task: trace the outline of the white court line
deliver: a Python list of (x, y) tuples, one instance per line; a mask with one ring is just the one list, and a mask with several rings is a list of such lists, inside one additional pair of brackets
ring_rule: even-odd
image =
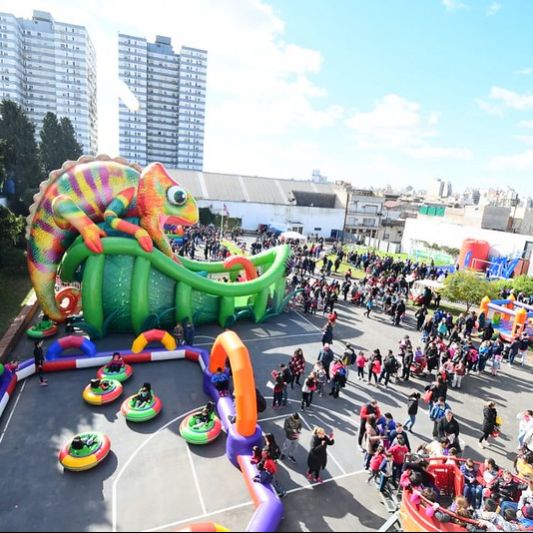
[[(283, 340), (293, 338), (298, 338), (310, 336), (316, 336), (316, 333), (301, 333), (303, 334), (285, 335), (278, 335), (266, 337), (247, 339), (242, 339), (242, 343), (247, 343), (271, 340), (279, 340), (277, 339)], [(213, 343), (196, 343), (191, 347), (193, 348), (196, 346), (200, 347), (203, 346), (212, 346)]]
[[(180, 525), (193, 523), (220, 514), (229, 512), (249, 506), (253, 505), (252, 501), (229, 507), (219, 509), (203, 515), (198, 515), (194, 517), (160, 526), (155, 528), (143, 530), (145, 533), (154, 532), (175, 527)], [(360, 470), (348, 473), (347, 473), (324, 480), (322, 484), (318, 483), (314, 483), (304, 486), (297, 487), (286, 492), (287, 495), (297, 493), (302, 491), (314, 489), (320, 486), (352, 477), (364, 473), (368, 472), (364, 470)]]
[(259, 418), (258, 423), (271, 421), (276, 420), (281, 418), (285, 418), (290, 415), (288, 414), (281, 414), (279, 415), (267, 418), (260, 419)]
[[(354, 428), (356, 433), (359, 428), (349, 416), (337, 412), (329, 408), (315, 404), (314, 405), (314, 409), (322, 410), (328, 412), (345, 420)], [(347, 474), (345, 470), (330, 452), (329, 454), (334, 462), (339, 468), (343, 474)], [(290, 415), (290, 413), (283, 415), (279, 415), (275, 417), (271, 417), (270, 419), (263, 419), (262, 421), (274, 420), (279, 418), (286, 417)], [(324, 423), (324, 425), (329, 425), (326, 421), (322, 420), (318, 415), (308, 411), (307, 414), (311, 416), (314, 416)], [(300, 413), (300, 417), (304, 422), (310, 431), (313, 429)], [(292, 399), (288, 399), (289, 402), (300, 404), (301, 402), (297, 400)], [(271, 399), (273, 398), (268, 396), (264, 399)]]
[(0, 444), (2, 443), (14, 414), (26, 385), (27, 381), (28, 380), (24, 380), (24, 381), (21, 388), (9, 417), (0, 436)]
[(112, 531), (116, 533), (117, 529), (118, 514), (117, 505), (117, 485), (123, 474), (143, 448), (160, 433), (179, 420), (189, 415), (199, 411), (202, 407), (197, 407), (175, 418), (160, 428), (154, 433), (149, 436), (131, 455), (122, 468), (113, 482), (112, 489)]
[[(319, 404), (312, 404), (312, 409), (319, 409), (330, 413), (343, 419), (348, 422), (356, 429), (358, 429), (358, 426), (350, 416), (344, 414)], [(289, 398), (288, 401), (292, 403), (300, 404), (302, 400), (295, 400)], [(271, 396), (265, 396), (266, 401), (274, 398)], [(284, 415), (278, 415), (281, 416), (289, 416), (292, 412), (288, 412)], [(308, 411), (307, 414), (313, 414), (312, 412)], [(354, 418), (356, 415), (354, 411)]]
[(190, 449), (189, 445), (186, 445), (187, 452), (192, 472), (194, 481), (196, 486), (200, 502), (202, 512), (204, 515), (207, 511), (205, 503), (196, 471), (193, 461), (192, 455)]
[(294, 311), (299, 317), (310, 325), (316, 330), (319, 332), (323, 332), (322, 331), (319, 327), (314, 324), (302, 314), (298, 311)]

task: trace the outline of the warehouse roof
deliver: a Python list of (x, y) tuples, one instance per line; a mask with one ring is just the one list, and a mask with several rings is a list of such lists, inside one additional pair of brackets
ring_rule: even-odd
[(265, 203), (280, 205), (295, 205), (343, 209), (345, 200), (333, 184), (322, 184), (305, 181), (216, 173), (173, 169), (169, 169), (170, 175), (197, 199), (237, 202)]

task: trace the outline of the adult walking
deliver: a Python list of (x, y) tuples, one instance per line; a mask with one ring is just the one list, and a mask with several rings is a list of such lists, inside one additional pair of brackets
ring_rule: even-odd
[(44, 341), (41, 339), (36, 341), (34, 345), (34, 350), (33, 352), (36, 372), (37, 372), (39, 377), (40, 383), (43, 387), (48, 385), (48, 381), (44, 377), (43, 371), (43, 367), (45, 360), (43, 350), (43, 345)]
[(327, 323), (322, 333), (323, 333), (321, 341), (323, 346), (332, 344), (333, 340), (333, 325), (329, 319)]
[(290, 360), (289, 364), (289, 368), (291, 372), (292, 376), (291, 383), (291, 389), (294, 389), (294, 383), (301, 386), (300, 379), (303, 374), (304, 374), (305, 370), (306, 361), (302, 349), (298, 348), (294, 353)]
[(443, 398), (446, 402), (448, 387), (446, 380), (439, 374), (436, 381), (430, 385), (425, 388), (426, 391), (431, 391), (431, 397), (429, 401), (429, 411), (430, 413), (434, 404), (439, 398)]
[(452, 411), (448, 409), (444, 417), (438, 422), (437, 427), (437, 435), (438, 439), (446, 438), (450, 443), (452, 447), (456, 448), (457, 452), (461, 453), (462, 450), (460, 444), (459, 438), (460, 428), (458, 423), (454, 416)]
[(366, 424), (367, 420), (370, 415), (374, 415), (376, 420), (377, 419), (381, 418), (381, 410), (378, 404), (377, 400), (373, 399), (369, 402), (361, 407), (360, 415), (360, 419), (358, 439), (358, 444), (362, 452), (363, 451), (362, 444), (366, 429)]
[(363, 314), (368, 318), (369, 318), (374, 306), (374, 301), (372, 295), (370, 295), (367, 300), (365, 306), (366, 304), (366, 312)]
[(417, 331), (420, 331), (422, 328), (426, 319), (428, 312), (426, 305), (424, 305), (415, 313), (415, 317), (417, 320)]
[(327, 375), (327, 380), (329, 381), (331, 377), (330, 374), (330, 367), (334, 359), (334, 354), (329, 344), (324, 344), (323, 349), (319, 353), (318, 357), (318, 361), (321, 362)]
[(366, 447), (364, 459), (363, 464), (364, 469), (367, 470), (369, 469), (372, 458), (376, 452), (379, 445), (385, 438), (378, 433), (376, 415), (369, 415), (365, 427)]
[(408, 381), (410, 377), (411, 367), (413, 363), (414, 359), (414, 357), (412, 349), (408, 349), (405, 354), (403, 360), (402, 378), (404, 381)]
[(483, 410), (483, 425), (482, 429), (483, 433), (479, 441), (479, 445), (482, 449), (485, 447), (484, 442), (488, 442), (488, 438), (494, 431), (496, 427), (497, 413), (495, 402), (489, 401), (485, 406)]
[(298, 413), (295, 413), (286, 418), (284, 423), (285, 439), (282, 445), (282, 451), (280, 459), (283, 460), (287, 457), (292, 463), (296, 463), (295, 455), (298, 443), (302, 430), (302, 423)]
[(404, 428), (408, 431), (412, 433), (412, 429), (414, 426), (416, 421), (416, 417), (418, 412), (419, 402), (421, 395), (419, 392), (414, 392), (409, 395), (408, 400), (408, 418), (404, 424)]
[(433, 433), (433, 437), (436, 438), (438, 437), (438, 425), (441, 420), (446, 416), (446, 412), (450, 411), (450, 407), (445, 401), (443, 397), (439, 397), (433, 405), (429, 414), (430, 419), (434, 424)]
[(398, 362), (392, 351), (393, 350), (389, 350), (388, 354), (385, 359), (383, 364), (383, 368), (380, 376), (379, 377), (379, 384), (384, 378), (384, 384), (387, 389), (390, 378), (395, 375), (398, 369)]
[(323, 482), (320, 476), (321, 470), (325, 469), (327, 465), (327, 447), (335, 444), (333, 433), (328, 436), (323, 428), (315, 427), (312, 434), (311, 446), (308, 457), (308, 468), (307, 477), (309, 481), (322, 483)]

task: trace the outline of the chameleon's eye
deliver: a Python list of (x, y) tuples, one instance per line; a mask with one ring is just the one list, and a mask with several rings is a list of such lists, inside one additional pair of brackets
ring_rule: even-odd
[(167, 194), (168, 201), (173, 205), (180, 206), (184, 205), (187, 200), (187, 193), (181, 188), (177, 186), (173, 186), (168, 189)]

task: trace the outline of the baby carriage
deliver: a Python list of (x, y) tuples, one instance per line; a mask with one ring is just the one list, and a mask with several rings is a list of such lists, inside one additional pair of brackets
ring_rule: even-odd
[(421, 376), (425, 375), (427, 367), (427, 358), (424, 356), (422, 356), (418, 358), (415, 358), (411, 366), (411, 373), (416, 376)]

